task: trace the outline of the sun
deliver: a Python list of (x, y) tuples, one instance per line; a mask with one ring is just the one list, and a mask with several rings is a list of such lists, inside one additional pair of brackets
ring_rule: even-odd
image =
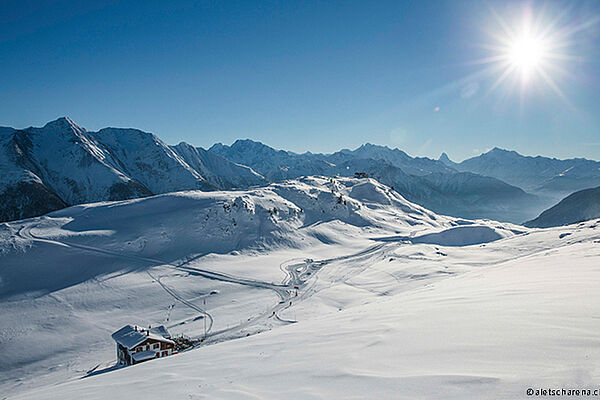
[(507, 49), (507, 57), (510, 64), (520, 70), (522, 74), (528, 74), (537, 68), (541, 68), (547, 56), (546, 51), (547, 47), (542, 39), (536, 37), (529, 34), (523, 34), (523, 35), (514, 39)]
[(548, 87), (558, 95), (564, 97), (557, 80), (570, 75), (568, 62), (580, 59), (567, 53), (572, 44), (574, 33), (585, 30), (592, 23), (585, 21), (569, 21), (565, 13), (555, 16), (550, 13), (537, 12), (530, 8), (524, 8), (521, 13), (512, 13), (511, 18), (504, 18), (491, 9), (496, 24), (490, 24), (485, 28), (491, 40), (481, 45), (486, 51), (486, 56), (475, 62), (488, 65), (485, 72), (496, 77), (487, 92), (493, 91), (502, 84), (506, 84), (509, 93), (515, 87), (520, 89), (522, 95), (526, 92), (544, 86)]

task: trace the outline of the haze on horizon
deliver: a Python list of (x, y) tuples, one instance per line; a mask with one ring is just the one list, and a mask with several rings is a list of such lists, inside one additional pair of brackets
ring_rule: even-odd
[(229, 145), (238, 138), (250, 138), (277, 148), (299, 152), (332, 152), (368, 142), (402, 149), (412, 155), (436, 158), (444, 151), (456, 162), (498, 146), (525, 154), (562, 158), (581, 157), (600, 159), (600, 117), (596, 111), (600, 100), (600, 4), (594, 1), (512, 2), (438, 1), (429, 4), (385, 1), (374, 3), (361, 2), (299, 3), (283, 2), (239, 2), (224, 4), (209, 2), (145, 2), (143, 9), (129, 1), (56, 1), (8, 2), (0, 4), (0, 34), (1, 76), (0, 125), (17, 127), (40, 126), (64, 114), (91, 131), (108, 126), (133, 127), (154, 133), (170, 144), (183, 141), (206, 148), (218, 141)]

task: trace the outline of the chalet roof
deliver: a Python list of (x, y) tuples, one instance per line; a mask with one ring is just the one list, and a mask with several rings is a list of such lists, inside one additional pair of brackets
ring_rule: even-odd
[(128, 349), (133, 348), (148, 339), (153, 339), (151, 340), (174, 344), (174, 342), (161, 336), (143, 329), (131, 325), (127, 325), (112, 334), (112, 337), (115, 341)]
[(164, 325), (159, 325), (161, 326), (156, 326), (151, 328), (150, 331), (151, 334), (154, 334), (159, 335), (165, 338), (170, 339), (171, 337), (170, 333)]
[(138, 352), (133, 354), (132, 357), (134, 361), (142, 361), (150, 359), (155, 358), (156, 354), (156, 351), (151, 350), (147, 350), (147, 351)]

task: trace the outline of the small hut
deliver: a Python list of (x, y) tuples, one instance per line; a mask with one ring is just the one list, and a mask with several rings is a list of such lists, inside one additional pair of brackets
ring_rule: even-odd
[(165, 357), (171, 355), (175, 347), (175, 342), (171, 340), (167, 329), (163, 326), (147, 329), (134, 325), (127, 325), (112, 334), (113, 341), (115, 340), (117, 347), (117, 360), (120, 365), (132, 365), (152, 359)]

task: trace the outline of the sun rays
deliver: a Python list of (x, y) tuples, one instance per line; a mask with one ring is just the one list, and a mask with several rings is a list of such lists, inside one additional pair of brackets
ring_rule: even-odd
[(492, 78), (487, 95), (502, 86), (506, 89), (506, 96), (516, 90), (521, 93), (521, 101), (528, 91), (547, 88), (568, 103), (568, 99), (561, 87), (566, 78), (575, 78), (569, 69), (573, 64), (583, 60), (584, 56), (572, 54), (577, 34), (600, 21), (597, 15), (583, 21), (569, 18), (569, 9), (555, 15), (544, 8), (537, 10), (527, 8), (509, 18), (503, 17), (491, 8), (494, 24), (490, 24), (487, 31), (490, 39), (481, 46), (486, 52), (486, 56), (474, 61), (474, 63), (486, 65), (486, 70)]

